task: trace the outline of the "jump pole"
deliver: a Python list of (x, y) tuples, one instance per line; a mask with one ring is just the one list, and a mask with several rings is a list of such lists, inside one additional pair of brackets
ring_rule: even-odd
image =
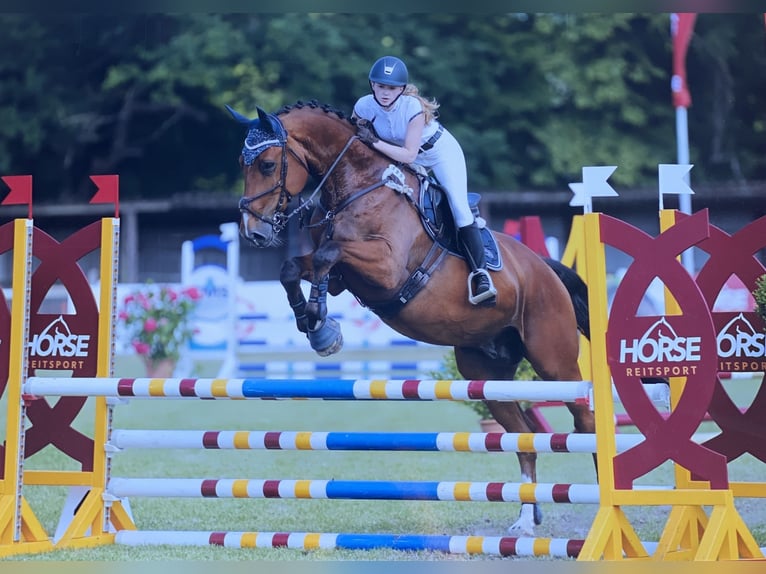
[[(166, 430), (114, 429), (107, 448), (117, 451), (129, 449), (198, 449), (221, 450), (275, 450), (358, 451), (481, 452), (596, 453), (596, 435), (579, 433), (481, 433), (459, 432), (326, 432), (304, 431), (262, 431)], [(617, 449), (621, 452), (641, 442), (644, 438), (637, 434), (623, 434), (617, 436)]]
[(584, 540), (556, 538), (428, 535), (406, 534), (386, 534), (279, 532), (229, 532), (213, 531), (191, 532), (167, 531), (119, 531), (116, 536), (117, 543), (128, 546), (149, 545), (217, 546), (231, 548), (285, 548), (306, 550), (369, 550), (379, 548), (389, 548), (402, 551), (425, 551), (475, 555), (481, 554), (502, 556), (533, 557), (577, 558)]

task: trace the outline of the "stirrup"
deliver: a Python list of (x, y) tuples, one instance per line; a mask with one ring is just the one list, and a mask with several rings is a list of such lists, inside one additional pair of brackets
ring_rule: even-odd
[[(487, 270), (481, 268), (469, 273), (467, 281), (468, 289), (468, 299), (471, 304), (477, 305), (489, 299), (493, 298), (497, 295), (497, 291)], [(482, 275), (486, 277), (489, 285), (489, 288), (485, 291), (474, 295), (473, 282), (474, 278)]]

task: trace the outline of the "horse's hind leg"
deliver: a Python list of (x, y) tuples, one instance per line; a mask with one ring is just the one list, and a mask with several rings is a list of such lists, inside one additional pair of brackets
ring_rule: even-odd
[[(456, 366), (463, 377), (473, 379), (513, 380), (520, 356), (516, 353), (493, 358), (488, 357), (481, 349), (460, 347), (455, 347)], [(495, 420), (500, 423), (507, 432), (522, 433), (530, 433), (536, 430), (533, 424), (524, 413), (518, 402), (487, 401), (487, 405)], [(542, 513), (537, 503), (522, 503), (518, 520), (508, 530), (512, 532), (520, 531), (528, 535), (534, 535), (534, 526), (542, 522)], [(520, 468), (521, 482), (532, 483), (537, 482), (536, 471), (536, 452), (518, 452), (517, 456)]]
[[(575, 352), (552, 348), (550, 342), (544, 347), (544, 353), (539, 353), (535, 350), (540, 347), (532, 341), (531, 344), (527, 344), (527, 357), (534, 370), (545, 380), (576, 381), (583, 380), (577, 360), (577, 353)], [(565, 403), (574, 418), (574, 431), (580, 433), (595, 433), (595, 419), (594, 414), (588, 405), (576, 403)], [(572, 336), (575, 340), (580, 336), (574, 332)], [(565, 338), (563, 334), (558, 338)]]
[[(536, 326), (546, 325), (546, 328), (529, 329), (525, 341), (526, 356), (539, 376), (545, 380), (580, 381), (582, 377), (578, 362), (579, 346), (579, 335), (573, 323), (570, 330), (556, 331), (552, 332), (547, 329), (546, 319), (551, 324), (553, 317), (537, 319)], [(595, 419), (594, 414), (589, 405), (576, 403), (565, 403), (573, 417), (575, 433), (595, 433)], [(593, 456), (595, 466), (596, 458), (595, 452)]]

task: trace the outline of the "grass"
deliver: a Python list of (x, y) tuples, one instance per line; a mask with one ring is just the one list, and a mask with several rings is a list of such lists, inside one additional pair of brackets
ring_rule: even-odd
[[(332, 532), (381, 532), (503, 536), (518, 514), (518, 503), (496, 503), (254, 499), (220, 500), (139, 498), (129, 501), (139, 529)], [(131, 477), (184, 477), (293, 479), (519, 481), (519, 473), (514, 453), (456, 453), (265, 451), (129, 450), (114, 456), (113, 475)], [(249, 401), (143, 400), (135, 399), (115, 410), (115, 428), (220, 429), (322, 431), (478, 431), (477, 415), (460, 402)], [(368, 551), (301, 551), (289, 549), (245, 549), (170, 547), (135, 548), (109, 546), (16, 557), (8, 560), (68, 561), (187, 560), (307, 560), (318, 561), (353, 560), (446, 560), (446, 555), (435, 553), (407, 553), (384, 549)], [(545, 537), (586, 538), (597, 509), (594, 505), (550, 504), (543, 504), (544, 520), (536, 535)], [(595, 483), (595, 475), (590, 454), (541, 454), (538, 458), (538, 482)], [(28, 500), (48, 532), (54, 532), (66, 493), (66, 488), (34, 486), (24, 489)], [(626, 513), (643, 540), (657, 540), (667, 517), (668, 508), (626, 508)], [(761, 546), (766, 545), (766, 503), (761, 499), (740, 499), (736, 505)], [(747, 457), (730, 465), (733, 480), (756, 481), (763, 479), (763, 465)], [(71, 461), (47, 448), (28, 460), (28, 468), (72, 468)], [(570, 432), (572, 419), (564, 407), (545, 408), (545, 415), (558, 432)], [(731, 391), (738, 402), (752, 396), (757, 382), (738, 380)], [(672, 468), (668, 463), (645, 478), (649, 484), (663, 484), (672, 481)], [(450, 556), (449, 560), (495, 560), (487, 556)], [(92, 423), (86, 415), (78, 418), (78, 428), (87, 429)]]

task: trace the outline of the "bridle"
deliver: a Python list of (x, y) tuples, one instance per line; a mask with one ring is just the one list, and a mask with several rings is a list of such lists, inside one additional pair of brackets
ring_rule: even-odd
[[(246, 213), (272, 226), (275, 234), (280, 233), (288, 223), (290, 218), (305, 207), (299, 196), (299, 207), (288, 215), (284, 213), (294, 194), (290, 193), (286, 186), (286, 180), (288, 164), (287, 159), (287, 150), (295, 157), (307, 173), (311, 173), (307, 164), (290, 148), (286, 144), (286, 133), (284, 140), (280, 138), (277, 143), (263, 147), (262, 152), (269, 147), (281, 147), (281, 163), (279, 180), (269, 189), (250, 197), (242, 197), (238, 205), (240, 213)], [(250, 208), (250, 204), (256, 200), (271, 194), (279, 192), (277, 207), (271, 216), (267, 216)], [(244, 164), (251, 165), (256, 157)], [(247, 141), (244, 146), (248, 148)]]
[[(288, 132), (283, 128), (282, 133), (275, 139), (251, 145), (246, 138), (243, 150), (243, 157), (248, 154), (249, 158), (245, 159), (245, 165), (251, 165), (262, 152), (271, 147), (279, 147), (281, 151), (281, 163), (279, 180), (271, 188), (251, 197), (242, 197), (238, 205), (240, 213), (248, 214), (271, 226), (275, 234), (279, 234), (294, 216), (300, 215), (299, 221), (303, 221), (303, 211), (308, 212), (313, 206), (313, 200), (321, 191), (326, 181), (357, 136), (351, 136), (333, 163), (324, 175), (315, 189), (305, 201), (298, 195), (299, 205), (289, 213), (285, 212), (291, 200), (296, 194), (290, 193), (286, 186), (286, 180), (288, 167), (287, 152), (291, 153), (308, 174), (312, 175), (310, 168), (304, 160), (291, 148), (287, 144)], [(278, 191), (280, 195), (274, 212), (270, 217), (256, 211), (249, 207), (253, 201)]]

